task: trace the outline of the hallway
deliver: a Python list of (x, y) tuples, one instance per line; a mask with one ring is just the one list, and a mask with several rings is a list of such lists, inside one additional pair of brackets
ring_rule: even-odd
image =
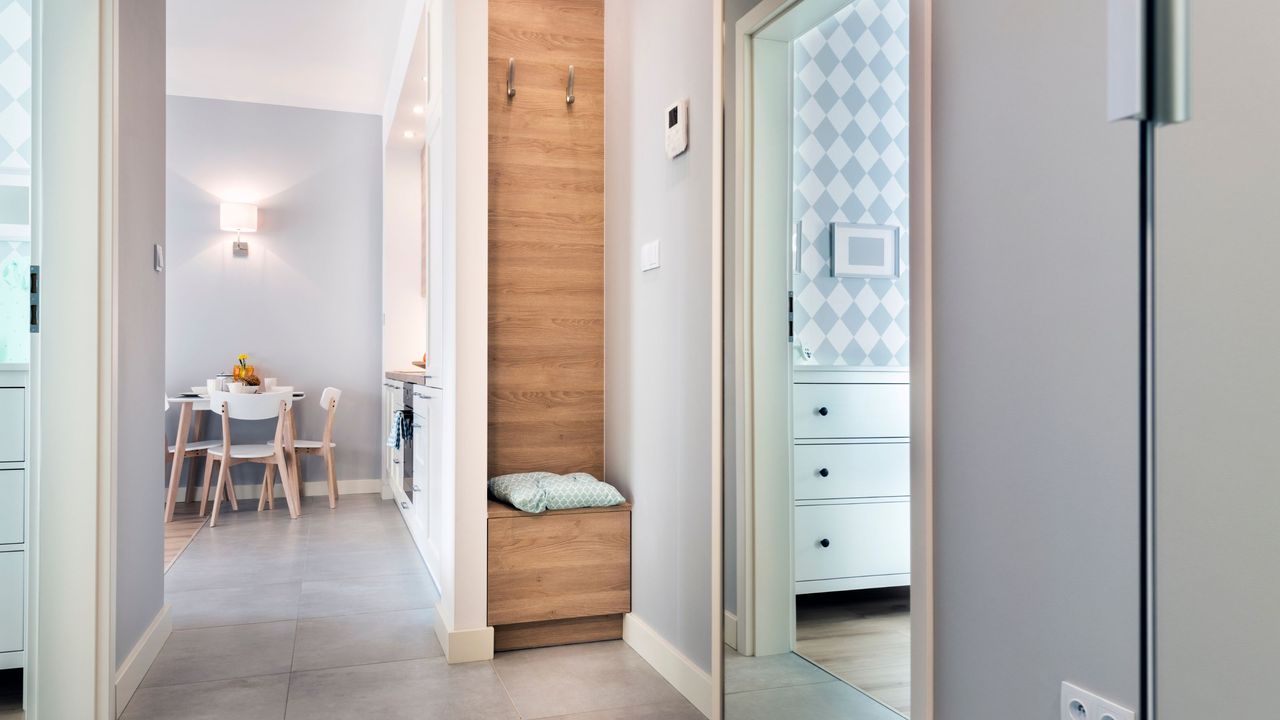
[(255, 512), (256, 502), (242, 502), (241, 512), (225, 512), (217, 528), (203, 528), (166, 575), (166, 601), (171, 604), (174, 630), (124, 713), (124, 720), (280, 720), (287, 717), (314, 720), (362, 717), (468, 719), (549, 718), (694, 720), (703, 716), (622, 641), (501, 653), (494, 661), (448, 666), (433, 629), (436, 592), (395, 506), (373, 494), (343, 497), (338, 510), (332, 512), (323, 498), (307, 498), (302, 518), (291, 521), (281, 501), (275, 511)]

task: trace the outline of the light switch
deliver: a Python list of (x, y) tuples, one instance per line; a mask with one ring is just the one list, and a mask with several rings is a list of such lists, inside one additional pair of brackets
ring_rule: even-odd
[(655, 240), (645, 244), (641, 247), (641, 267), (643, 273), (660, 267), (660, 240)]

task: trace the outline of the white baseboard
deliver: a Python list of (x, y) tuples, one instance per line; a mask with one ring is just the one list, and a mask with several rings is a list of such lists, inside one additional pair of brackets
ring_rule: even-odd
[(160, 652), (172, 629), (171, 605), (165, 604), (118, 668), (114, 679), (116, 700), (115, 716), (119, 717), (123, 712), (148, 671)]
[(644, 622), (633, 614), (625, 614), (623, 620), (623, 640), (700, 711), (708, 718), (712, 717), (717, 688), (713, 683), (710, 674), (703, 670)]
[(452, 625), (452, 614), (442, 600), (437, 605), (433, 626), (448, 663), (453, 664), (492, 660), (494, 656), (494, 631), (493, 626), (466, 630), (453, 630)]
[(734, 650), (738, 650), (738, 620), (737, 615), (729, 611), (724, 611), (723, 638), (723, 642)]
[[(339, 497), (346, 495), (381, 493), (383, 485), (381, 479), (338, 479)], [(310, 480), (304, 479), (303, 486), (303, 497), (327, 496), (328, 492), (327, 480)], [(257, 501), (262, 487), (259, 483), (245, 484), (237, 483), (235, 487), (237, 500), (249, 500)], [(277, 480), (275, 487), (275, 498), (284, 499), (283, 488)], [(180, 488), (180, 497), (185, 497), (185, 488)]]

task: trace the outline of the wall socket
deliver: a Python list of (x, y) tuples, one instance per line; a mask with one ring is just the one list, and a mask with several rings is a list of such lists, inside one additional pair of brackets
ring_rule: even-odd
[(1061, 688), (1061, 720), (1136, 720), (1135, 712), (1067, 682), (1063, 682)]

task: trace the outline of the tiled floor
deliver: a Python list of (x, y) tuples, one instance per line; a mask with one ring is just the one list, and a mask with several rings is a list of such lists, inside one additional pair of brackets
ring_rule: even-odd
[(905, 717), (910, 716), (910, 599), (907, 587), (797, 596), (797, 639), (796, 652), (843, 680), (893, 708)]
[(725, 652), (725, 720), (774, 720), (781, 717), (790, 720), (902, 720), (897, 713), (801, 657), (792, 653), (761, 657), (743, 657), (727, 646)]
[(696, 720), (703, 716), (624, 643), (611, 642), (504, 653), (491, 662), (447, 665), (432, 627), (437, 596), (395, 506), (370, 495), (343, 497), (338, 511), (330, 511), (323, 497), (306, 501), (302, 518), (291, 521), (283, 508), (259, 514), (254, 503), (242, 503), (240, 513), (225, 513), (218, 527), (202, 529), (166, 576), (166, 600), (172, 604), (174, 631), (125, 711), (124, 720), (315, 720), (363, 718), (402, 719), (574, 718), (580, 720)]

